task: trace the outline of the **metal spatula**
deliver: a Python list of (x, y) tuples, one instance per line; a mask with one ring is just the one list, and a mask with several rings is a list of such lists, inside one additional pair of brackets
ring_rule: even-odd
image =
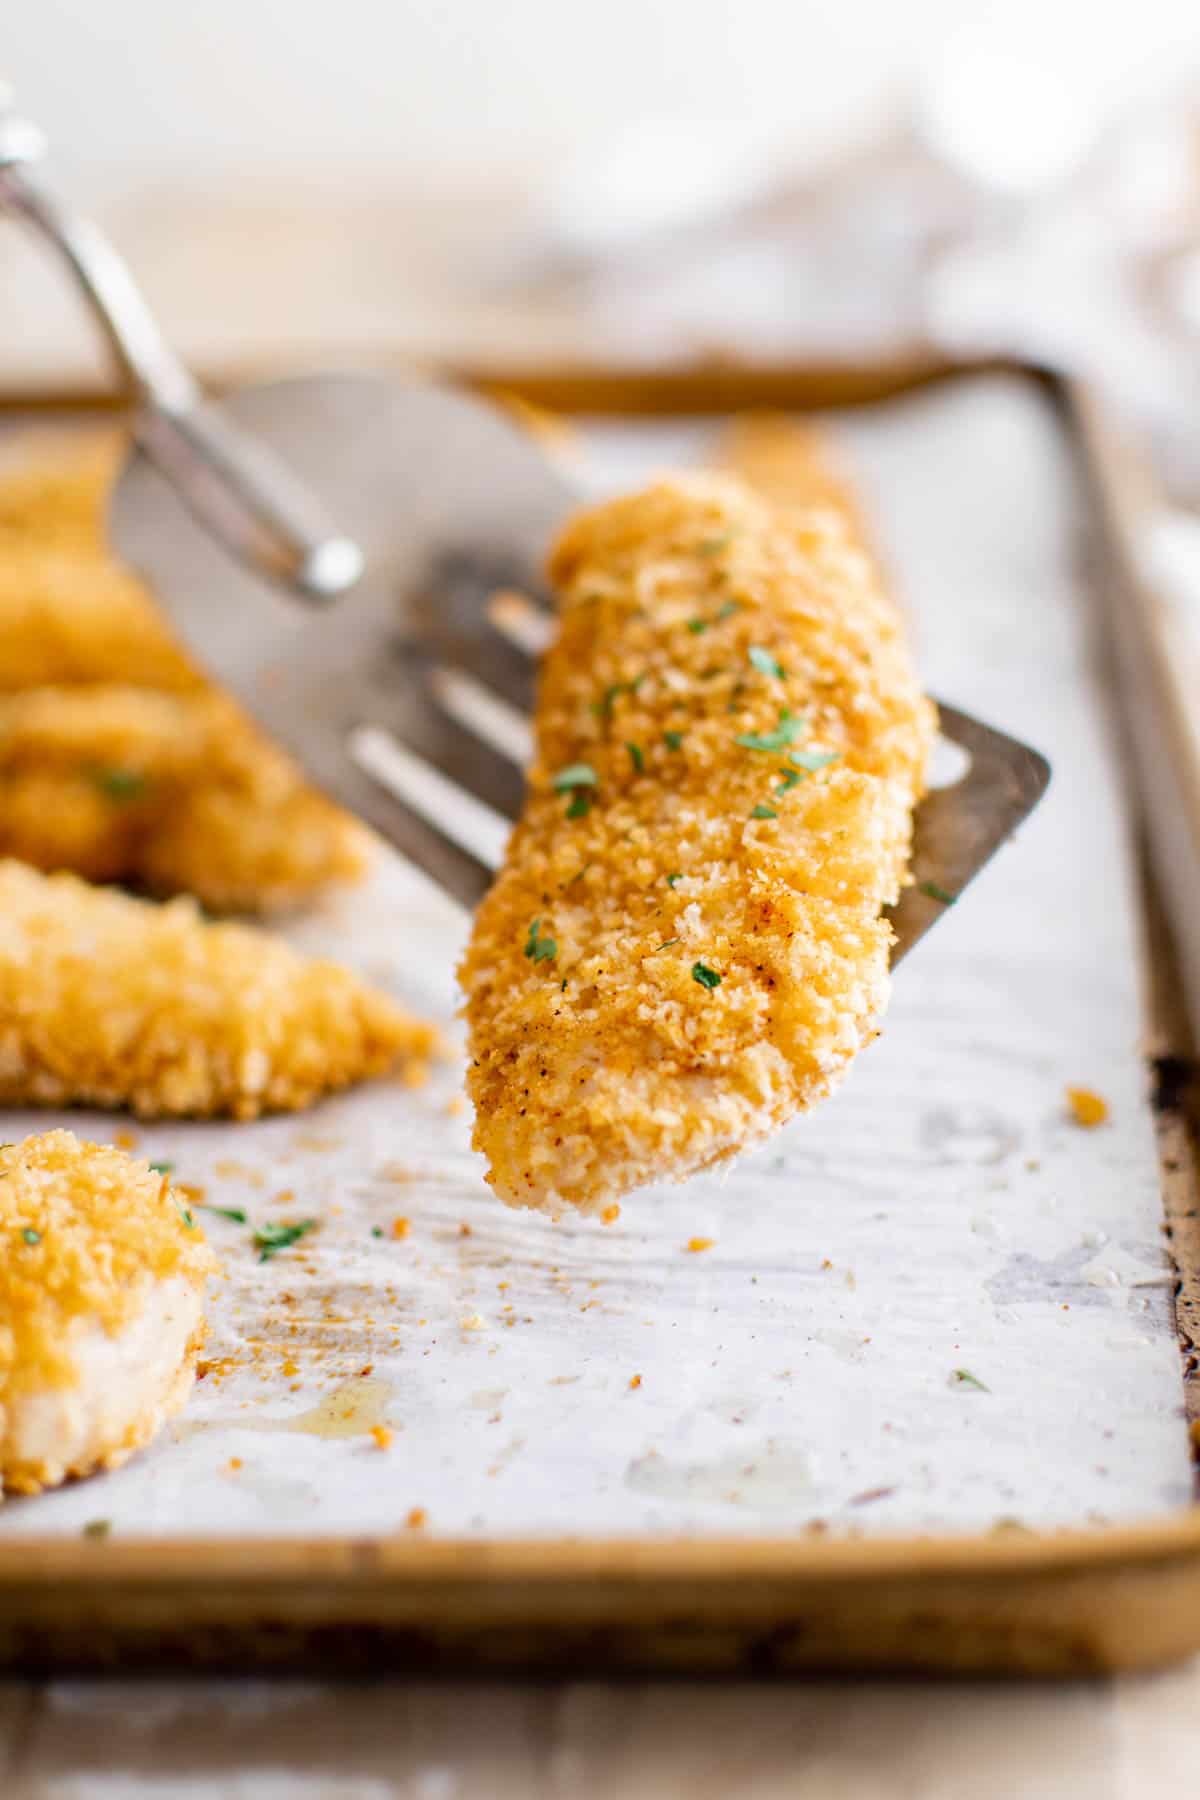
[[(505, 828), (521, 806), (534, 654), (553, 632), (539, 573), (547, 542), (577, 498), (529, 438), (491, 407), (446, 387), (378, 375), (328, 374), (250, 385), (210, 403), (167, 348), (126, 270), (98, 233), (61, 213), (30, 182), (25, 166), (39, 150), (36, 132), (12, 117), (0, 121), (0, 199), (29, 217), (64, 254), (104, 327), (133, 400), (135, 450), (116, 488), (111, 521), (116, 547), (150, 582), (187, 649), (287, 748), (325, 791), (366, 820), (468, 908), (488, 887)], [(1039, 801), (1050, 774), (1036, 752), (943, 703), (941, 729), (969, 759), (959, 780), (928, 795), (917, 814), (914, 884), (894, 911), (896, 960), (912, 947)]]

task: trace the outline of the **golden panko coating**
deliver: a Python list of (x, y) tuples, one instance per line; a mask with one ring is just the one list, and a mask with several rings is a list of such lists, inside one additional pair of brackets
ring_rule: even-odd
[(263, 911), (301, 903), (329, 884), (360, 878), (370, 857), (366, 831), (306, 784), (298, 769), (207, 683), (178, 646), (147, 589), (105, 547), (104, 514), (121, 447), (115, 434), (46, 441), (14, 467), (8, 457), (0, 466), (0, 855), (14, 856), (44, 870), (69, 870), (93, 880), (116, 881), (162, 893), (191, 892), (213, 911)]
[(774, 507), (729, 475), (681, 477), (579, 514), (568, 524), (549, 560), (561, 604), (559, 636), (544, 661), (536, 715), (537, 749), (526, 804), (495, 885), (482, 905), (462, 970), (477, 1148), (488, 1156), (490, 1181), (508, 1202), (595, 1210), (643, 1182), (682, 1177), (738, 1152), (826, 1094), (873, 1031), (887, 996), (890, 926), (879, 916), (906, 878), (913, 806), (921, 791), (935, 717), (916, 682), (898, 612), (852, 530), (852, 513), (822, 492), (813, 508)]
[(114, 1148), (82, 1143), (69, 1131), (55, 1131), (0, 1148), (0, 1492), (28, 1492), (126, 1460), (182, 1405), (191, 1387), (203, 1328), (203, 1286), (217, 1266), (195, 1218), (160, 1172)]
[(92, 687), (41, 687), (0, 697), (0, 851), (47, 871), (69, 870), (95, 881), (119, 881), (161, 894), (191, 892), (214, 911), (278, 910), (300, 902), (326, 883), (358, 878), (369, 856), (368, 838), (363, 828), (303, 782), (293, 764), (251, 728), (230, 700), (210, 689), (187, 695), (100, 684)]
[(226, 1115), (241, 1119), (304, 1108), (322, 1095), (403, 1065), (416, 1078), (438, 1043), (435, 1031), (334, 963), (303, 957), (286, 943), (246, 925), (205, 922), (189, 899), (158, 906), (111, 890), (95, 890), (69, 875), (46, 877), (14, 861), (0, 862), (0, 1103), (11, 1105), (84, 1105), (128, 1108), (145, 1117)]

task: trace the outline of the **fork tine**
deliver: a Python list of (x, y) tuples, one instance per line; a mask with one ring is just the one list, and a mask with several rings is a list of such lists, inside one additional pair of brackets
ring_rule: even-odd
[(937, 702), (942, 734), (969, 753), (970, 763), (960, 780), (945, 788), (930, 790), (919, 804), (914, 818), (913, 881), (889, 913), (896, 936), (891, 958), (893, 968), (938, 919), (1038, 803), (1050, 779), (1050, 764), (1037, 752), (954, 707)]
[(369, 771), (346, 749), (338, 786), (339, 796), (373, 829), (468, 912), (473, 912), (491, 885), (495, 870), (401, 798), (385, 780), (383, 769)]
[(507, 819), (515, 819), (521, 810), (525, 786), (523, 773), (513, 761), (449, 710), (438, 694), (437, 665), (421, 650), (406, 658), (409, 665), (403, 680), (402, 709), (392, 721), (392, 710), (385, 702), (375, 710), (373, 722), (390, 731), (396, 740)]

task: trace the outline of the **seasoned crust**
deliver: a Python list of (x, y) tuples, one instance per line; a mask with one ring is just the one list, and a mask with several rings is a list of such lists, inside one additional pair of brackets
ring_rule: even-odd
[(82, 1143), (70, 1132), (55, 1131), (0, 1149), (0, 1492), (33, 1493), (69, 1478), (116, 1466), (152, 1437), (190, 1392), (203, 1330), (203, 1286), (217, 1266), (194, 1216), (150, 1165), (107, 1146)]
[[(596, 1209), (642, 1181), (681, 1178), (746, 1146), (826, 1094), (872, 1031), (886, 998), (890, 931), (879, 915), (906, 877), (913, 805), (921, 789), (934, 718), (913, 674), (900, 618), (842, 507), (773, 508), (729, 476), (684, 477), (577, 515), (549, 559), (561, 603), (561, 629), (542, 670), (528, 799), (496, 883), (480, 910), (461, 972), (469, 1027), (476, 1144), (489, 1158), (492, 1185), (512, 1203)], [(561, 785), (582, 768), (587, 785)]]
[(126, 1106), (145, 1117), (230, 1115), (239, 1118), (302, 1108), (324, 1094), (405, 1064), (416, 1072), (438, 1044), (435, 1031), (334, 963), (304, 957), (282, 941), (245, 925), (206, 922), (188, 899), (157, 906), (114, 891), (92, 889), (70, 875), (46, 877), (12, 861), (0, 863), (0, 1104)]

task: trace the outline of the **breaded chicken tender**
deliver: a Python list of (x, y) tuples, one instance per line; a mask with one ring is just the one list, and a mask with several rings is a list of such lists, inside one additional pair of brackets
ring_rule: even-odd
[(66, 869), (98, 881), (119, 881), (163, 894), (191, 892), (213, 911), (267, 911), (300, 903), (328, 884), (360, 878), (369, 860), (369, 834), (305, 783), (297, 768), (205, 681), (175, 642), (145, 586), (107, 551), (103, 535), (107, 493), (118, 463), (119, 439), (110, 435), (48, 442), (15, 467), (0, 464), (0, 854), (17, 857), (47, 871)]
[(560, 633), (543, 664), (528, 799), (495, 884), (481, 907), (462, 969), (477, 1147), (489, 1157), (489, 1180), (510, 1203), (595, 1210), (643, 1182), (683, 1178), (742, 1150), (827, 1094), (874, 1030), (887, 997), (890, 928), (880, 914), (906, 880), (913, 806), (921, 791), (935, 720), (915, 678), (898, 613), (852, 530), (851, 513), (822, 492), (813, 508), (774, 507), (731, 476), (697, 474), (583, 512), (567, 524), (548, 565), (561, 602)]
[(119, 881), (161, 894), (192, 892), (214, 911), (275, 911), (303, 900), (327, 882), (356, 879), (370, 854), (366, 831), (301, 780), (293, 764), (252, 730), (229, 699), (210, 690), (186, 696), (104, 685), (84, 688), (43, 687), (0, 697), (0, 856), (12, 856), (49, 872), (67, 869), (95, 881)]
[(28, 1493), (120, 1464), (146, 1443), (184, 1403), (191, 1389), (202, 1335), (205, 1282), (217, 1267), (196, 1220), (162, 1175), (115, 1149), (80, 1142), (70, 1131), (56, 1131), (0, 1148), (0, 1492)]
[(13, 861), (0, 862), (0, 1104), (126, 1107), (145, 1117), (226, 1115), (245, 1120), (266, 1112), (300, 1110), (324, 1094), (399, 1067), (418, 1079), (438, 1040), (435, 1031), (334, 963), (303, 957), (282, 941), (244, 925), (205, 922), (189, 899), (158, 906), (111, 890), (95, 890), (70, 875), (47, 877)]

